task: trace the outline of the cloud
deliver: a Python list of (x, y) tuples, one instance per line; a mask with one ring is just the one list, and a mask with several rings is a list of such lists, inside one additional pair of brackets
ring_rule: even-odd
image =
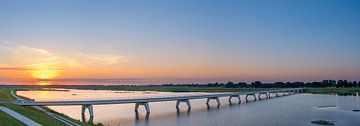
[(113, 46), (109, 45), (103, 44), (105, 45), (100, 45), (101, 48), (111, 48)]
[(0, 66), (0, 70), (9, 70), (22, 71), (39, 70), (43, 69), (50, 70), (58, 70), (56, 71), (64, 70), (68, 70), (70, 66), (71, 67), (78, 63), (74, 59), (68, 58), (64, 56), (52, 53), (44, 49), (31, 47), (22, 45), (15, 44), (8, 41), (0, 41), (0, 51), (5, 51), (6, 55), (8, 58), (1, 63), (4, 63)]
[(86, 61), (91, 64), (96, 65), (116, 65), (121, 63), (130, 62), (133, 58), (129, 56), (122, 56), (114, 55), (106, 54), (108, 55), (101, 54), (103, 55), (95, 54), (86, 54), (82, 52), (81, 52), (77, 55), (79, 56), (81, 60)]
[(51, 56), (55, 55), (51, 53), (46, 50), (42, 49), (35, 48), (23, 46), (18, 46), (18, 49), (16, 49), (17, 51), (22, 50), (29, 51), (34, 54), (44, 56)]
[(55, 56), (55, 55), (44, 49), (37, 48), (31, 47), (26, 46), (22, 45), (15, 44), (8, 41), (1, 40), (0, 43), (0, 49), (7, 52), (9, 55), (9, 57), (13, 57), (13, 59), (20, 59), (18, 60), (24, 61), (36, 59), (40, 58), (49, 57)]
[(133, 58), (129, 56), (122, 56), (110, 54), (92, 54), (80, 52), (78, 55), (71, 56), (67, 56), (59, 54), (53, 53), (45, 49), (38, 48), (15, 44), (11, 42), (7, 41), (0, 40), (0, 51), (5, 51), (6, 56), (9, 57), (2, 61), (2, 64), (0, 64), (0, 70), (28, 71), (33, 70), (39, 70), (43, 69), (63, 71), (75, 69), (84, 69), (95, 70), (102, 67), (106, 67), (119, 65), (130, 62)]
[(22, 67), (0, 67), (0, 70), (10, 70), (23, 71), (31, 70), (33, 69)]

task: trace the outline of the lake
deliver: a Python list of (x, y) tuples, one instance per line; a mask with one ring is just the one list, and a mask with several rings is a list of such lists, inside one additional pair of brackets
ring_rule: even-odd
[[(175, 107), (176, 101), (152, 103), (150, 103), (151, 114), (147, 114), (141, 105), (138, 113), (134, 113), (134, 104), (106, 105), (94, 105), (94, 123), (101, 123), (110, 126), (130, 126), (134, 125), (143, 126), (222, 126), (236, 126), (241, 125), (252, 126), (256, 125), (267, 126), (297, 126), (325, 124), (324, 121), (339, 126), (356, 126), (360, 124), (360, 112), (352, 111), (360, 109), (360, 96), (344, 96), (317, 94), (310, 94), (304, 93), (299, 94), (245, 103), (244, 96), (240, 96), (243, 100), (241, 104), (235, 104), (237, 99), (233, 99), (234, 103), (229, 105), (228, 98), (221, 98), (221, 106), (217, 107), (216, 102), (211, 100), (209, 108), (205, 103), (207, 99), (191, 100), (192, 107), (191, 111), (187, 111), (187, 104), (181, 103), (179, 112)], [(74, 100), (114, 99), (125, 98), (138, 98), (147, 97), (170, 96), (208, 94), (199, 92), (181, 93), (166, 92), (146, 91), (118, 91), (96, 90), (79, 90), (71, 89), (67, 91), (17, 91), (18, 95), (24, 96), (39, 101)], [(76, 119), (81, 120), (81, 106), (50, 106), (51, 109), (69, 116)]]

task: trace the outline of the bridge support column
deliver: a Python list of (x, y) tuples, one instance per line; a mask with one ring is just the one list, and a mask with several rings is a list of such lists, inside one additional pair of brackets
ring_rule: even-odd
[(304, 91), (304, 89), (300, 89), (300, 93), (303, 93)]
[(246, 94), (246, 98), (245, 96), (246, 102), (250, 101), (248, 99), (248, 96), (253, 96), (255, 101), (256, 101), (256, 95), (254, 94)]
[(140, 103), (135, 103), (135, 111), (138, 112), (139, 105), (143, 105), (144, 106), (147, 113), (150, 113), (150, 110), (148, 102), (138, 102)]
[(191, 108), (190, 100), (188, 99), (178, 99), (176, 103), (176, 108), (179, 109), (179, 106), (181, 102), (185, 102), (187, 105), (189, 111)]
[(268, 93), (266, 92), (260, 92), (258, 95), (258, 99), (261, 100), (261, 95), (265, 95), (267, 100), (268, 97), (269, 99)]
[(90, 117), (89, 120), (89, 121), (91, 124), (94, 116), (93, 107), (92, 105), (82, 105), (81, 113), (83, 122), (85, 122), (85, 113), (86, 109), (88, 109)]
[(231, 95), (233, 96), (229, 96), (229, 100), (228, 100), (231, 105), (231, 100), (234, 96), (235, 97), (238, 99), (238, 104), (242, 103), (241, 102), (241, 100), (240, 95)]
[(278, 91), (276, 92), (275, 93), (276, 97), (279, 97), (281, 95), (277, 94), (280, 92)]
[(206, 103), (208, 106), (211, 99), (215, 99), (217, 103), (217, 106), (220, 106), (220, 102), (219, 97), (211, 97), (207, 98), (207, 99)]
[(276, 97), (276, 92), (271, 91), (271, 92), (268, 93), (268, 98), (271, 98), (271, 94), (274, 94)]

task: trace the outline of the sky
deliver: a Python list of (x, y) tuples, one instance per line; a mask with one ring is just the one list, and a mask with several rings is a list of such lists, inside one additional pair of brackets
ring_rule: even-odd
[(63, 79), (126, 79), (130, 78), (145, 79), (183, 79), (196, 81), (203, 80), (211, 82), (224, 80), (241, 81), (252, 81), (257, 80), (270, 82), (281, 81), (316, 81), (326, 79), (337, 79), (360, 80), (360, 2), (356, 0), (250, 0), (122, 0), (31, 0), (0, 0), (0, 80)]

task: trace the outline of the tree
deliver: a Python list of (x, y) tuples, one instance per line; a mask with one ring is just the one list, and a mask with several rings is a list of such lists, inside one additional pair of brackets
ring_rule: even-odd
[(248, 86), (246, 82), (239, 82), (238, 84), (240, 88), (243, 88)]
[(258, 88), (261, 87), (262, 83), (261, 81), (254, 81), (256, 82), (252, 82), (251, 86), (254, 87)]
[(346, 80), (345, 79), (343, 83), (344, 87), (350, 87), (351, 85), (352, 84), (348, 84), (350, 83)]
[(352, 86), (353, 87), (358, 87), (358, 85), (356, 81), (353, 81)]
[(285, 85), (283, 82), (275, 82), (274, 85), (274, 87), (278, 88), (282, 88), (286, 86)]
[(336, 87), (336, 80), (332, 80), (331, 83), (331, 87)]
[(340, 87), (344, 87), (344, 81), (342, 80), (338, 80), (337, 85), (336, 87), (339, 88)]
[(229, 82), (224, 86), (227, 88), (235, 88), (235, 86), (233, 82)]

